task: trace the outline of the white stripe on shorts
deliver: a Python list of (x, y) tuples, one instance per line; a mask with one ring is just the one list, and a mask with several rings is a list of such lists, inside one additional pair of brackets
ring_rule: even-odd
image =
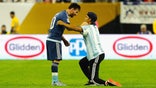
[(60, 43), (56, 42), (56, 46), (57, 54), (57, 59), (61, 59), (60, 49), (59, 44)]

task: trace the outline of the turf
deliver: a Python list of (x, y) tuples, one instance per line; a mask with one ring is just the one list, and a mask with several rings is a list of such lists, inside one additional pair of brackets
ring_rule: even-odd
[[(51, 63), (50, 61), (42, 60), (0, 60), (0, 88), (61, 88), (59, 87), (52, 87), (51, 84), (51, 74), (50, 69)], [(100, 78), (104, 79), (108, 79), (111, 78), (121, 83), (122, 84), (122, 88), (156, 88), (156, 60), (106, 60), (101, 63), (100, 70)], [(78, 64), (78, 60), (65, 60), (60, 63), (59, 70), (59, 79), (66, 84), (68, 85), (62, 88), (89, 88), (91, 87), (89, 86), (84, 86), (84, 85), (87, 81), (86, 77), (83, 75), (80, 69)], [(104, 86), (92, 86), (91, 88), (102, 88), (106, 86)], [(108, 87), (108, 88), (112, 88), (112, 87)], [(113, 87), (113, 88), (117, 88), (115, 87)]]

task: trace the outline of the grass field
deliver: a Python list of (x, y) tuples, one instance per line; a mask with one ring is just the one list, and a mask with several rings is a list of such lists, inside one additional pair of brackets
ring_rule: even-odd
[[(44, 60), (0, 60), (0, 88), (61, 88), (59, 87), (52, 87), (51, 84), (51, 75), (50, 68), (51, 62)], [(122, 84), (122, 88), (156, 88), (156, 60), (106, 60), (101, 63), (100, 70), (100, 78), (106, 79), (111, 78), (121, 83)], [(87, 80), (81, 71), (78, 64), (78, 60), (65, 60), (60, 63), (59, 70), (59, 76), (60, 80), (66, 84), (68, 85), (63, 87), (64, 88), (101, 88), (105, 87), (106, 88), (105, 86), (84, 86), (84, 85), (87, 81)], [(112, 88), (112, 87), (108, 87), (108, 88)], [(113, 87), (113, 88), (117, 88), (115, 87)]]

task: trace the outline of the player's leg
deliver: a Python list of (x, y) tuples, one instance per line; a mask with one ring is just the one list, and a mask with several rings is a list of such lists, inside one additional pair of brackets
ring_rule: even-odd
[(95, 83), (93, 84), (102, 85), (100, 84), (105, 85), (105, 80), (100, 79), (99, 76), (99, 70), (100, 64), (103, 60), (104, 58), (104, 54), (102, 54), (100, 55), (94, 59), (90, 61), (91, 75), (91, 82)]
[(57, 87), (57, 85), (60, 86), (62, 85), (59, 83), (58, 76), (58, 66), (60, 62), (62, 59), (62, 54), (61, 43), (52, 42), (50, 41), (46, 41), (47, 51), (47, 59), (51, 61), (52, 61), (51, 69), (52, 75), (52, 84), (56, 85)]
[(90, 75), (89, 62), (87, 58), (88, 57), (83, 57), (85, 58), (82, 58), (79, 62), (80, 67), (82, 71), (88, 79), (89, 81), (90, 79)]
[(101, 85), (110, 86), (116, 86), (121, 87), (121, 84), (120, 83), (115, 81), (111, 79), (110, 79), (106, 81), (99, 78), (99, 70), (100, 64), (103, 60), (105, 56), (105, 54), (102, 54), (100, 55), (94, 59), (90, 61), (91, 73), (91, 82), (92, 82), (97, 85)]
[(52, 82), (53, 84), (59, 82), (58, 77), (58, 66), (60, 62), (61, 61), (55, 60), (53, 61), (52, 62), (51, 68), (52, 76)]

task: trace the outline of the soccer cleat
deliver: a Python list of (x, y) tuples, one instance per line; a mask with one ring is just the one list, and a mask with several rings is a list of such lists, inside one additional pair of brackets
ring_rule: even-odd
[(97, 85), (92, 82), (88, 81), (89, 82), (84, 85), (87, 86), (95, 86)]
[(107, 86), (116, 86), (121, 87), (121, 84), (120, 83), (115, 81), (111, 79), (110, 79), (106, 81), (105, 84)]
[(95, 82), (96, 83), (92, 82), (89, 81), (89, 82), (84, 85), (87, 86), (104, 86), (104, 84), (100, 84)]
[(54, 82), (53, 81), (52, 86), (65, 86), (67, 85), (60, 82)]

